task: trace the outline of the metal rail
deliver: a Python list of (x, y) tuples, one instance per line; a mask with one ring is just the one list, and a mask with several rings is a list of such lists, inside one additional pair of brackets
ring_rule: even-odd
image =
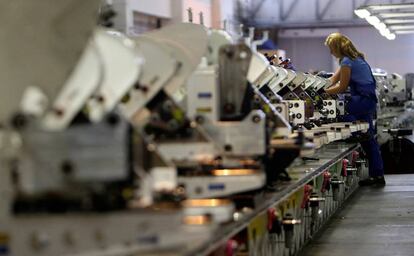
[[(263, 202), (250, 213), (245, 215), (244, 218), (236, 222), (230, 223), (223, 226), (219, 229), (219, 233), (216, 233), (213, 238), (206, 241), (196, 248), (192, 248), (184, 253), (184, 255), (207, 255), (215, 250), (226, 241), (247, 227), (252, 220), (259, 215), (265, 213), (269, 208), (282, 202), (288, 198), (306, 184), (314, 178), (320, 175), (321, 173), (335, 164), (341, 159), (348, 155), (360, 147), (359, 144), (347, 144), (343, 142), (338, 142), (327, 145), (318, 150), (314, 155), (315, 157), (319, 157), (323, 163), (319, 164), (309, 164), (297, 165), (292, 168), (299, 169), (304, 168), (303, 176), (298, 179), (287, 184), (281, 184), (278, 192), (266, 193), (262, 192)], [(307, 173), (305, 171), (311, 168), (314, 170)], [(338, 152), (333, 156), (331, 155), (335, 152)], [(328, 153), (331, 153), (327, 156), (323, 156)]]

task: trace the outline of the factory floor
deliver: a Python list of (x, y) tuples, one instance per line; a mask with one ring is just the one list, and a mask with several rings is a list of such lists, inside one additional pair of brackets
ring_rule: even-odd
[(366, 256), (414, 256), (414, 174), (406, 174), (404, 175), (387, 175), (386, 178), (387, 185), (383, 188), (359, 188), (343, 207), (332, 219), (323, 230), (311, 243), (306, 246), (300, 255), (303, 256), (357, 256), (361, 255)]

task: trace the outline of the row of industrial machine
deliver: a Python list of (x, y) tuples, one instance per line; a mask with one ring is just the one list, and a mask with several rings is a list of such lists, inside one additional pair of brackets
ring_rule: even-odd
[[(254, 38), (233, 37), (223, 30), (213, 30), (191, 23), (175, 24), (132, 38), (115, 31), (96, 27), (97, 1), (72, 0), (59, 4), (50, 3), (45, 13), (42, 4), (19, 1), (0, 3), (1, 23), (0, 42), (4, 56), (0, 58), (1, 82), (0, 138), (0, 255), (163, 255), (179, 254), (252, 255), (291, 255), (298, 252), (303, 244), (317, 232), (324, 222), (356, 187), (358, 179), (366, 174), (366, 165), (358, 144), (342, 142), (354, 133), (365, 132), (369, 124), (362, 122), (341, 122), (346, 102), (323, 91), (332, 84), (328, 78), (285, 68), (287, 61), (258, 53)], [(44, 14), (31, 19), (36, 10)], [(301, 222), (301, 226), (294, 231), (294, 226)], [(34, 25), (37, 33), (31, 33)]]
[(381, 150), (384, 161), (385, 173), (408, 173), (412, 172), (413, 166), (409, 159), (414, 153), (414, 138), (412, 134), (414, 123), (414, 102), (412, 98), (413, 94), (413, 86), (414, 78), (412, 73), (408, 73), (404, 77), (398, 74), (389, 74), (382, 70), (374, 70), (374, 76), (377, 80), (378, 98), (380, 99), (377, 112), (377, 119), (378, 141), (381, 146)]

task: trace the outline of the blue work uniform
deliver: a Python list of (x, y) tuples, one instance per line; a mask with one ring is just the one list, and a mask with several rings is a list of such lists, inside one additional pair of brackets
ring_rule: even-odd
[(346, 66), (351, 68), (351, 75), (349, 84), (351, 96), (345, 107), (347, 113), (345, 117), (345, 121), (351, 121), (362, 120), (369, 123), (369, 128), (368, 133), (371, 135), (369, 140), (363, 141), (361, 142), (361, 146), (368, 156), (369, 168), (369, 175), (372, 177), (379, 176), (383, 176), (384, 174), (383, 162), (379, 146), (374, 136), (375, 134), (375, 129), (373, 123), (373, 117), (376, 111), (377, 98), (375, 93), (376, 87), (376, 83), (369, 65), (363, 58), (359, 57), (353, 60), (345, 56), (340, 62), (340, 66)]

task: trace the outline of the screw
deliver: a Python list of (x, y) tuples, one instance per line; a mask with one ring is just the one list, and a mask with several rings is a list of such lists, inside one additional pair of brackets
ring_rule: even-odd
[(224, 147), (224, 149), (227, 153), (228, 152), (232, 151), (232, 145), (228, 144), (227, 143)]
[(261, 119), (261, 117), (257, 115), (254, 115), (252, 118), (253, 123), (259, 123)]

